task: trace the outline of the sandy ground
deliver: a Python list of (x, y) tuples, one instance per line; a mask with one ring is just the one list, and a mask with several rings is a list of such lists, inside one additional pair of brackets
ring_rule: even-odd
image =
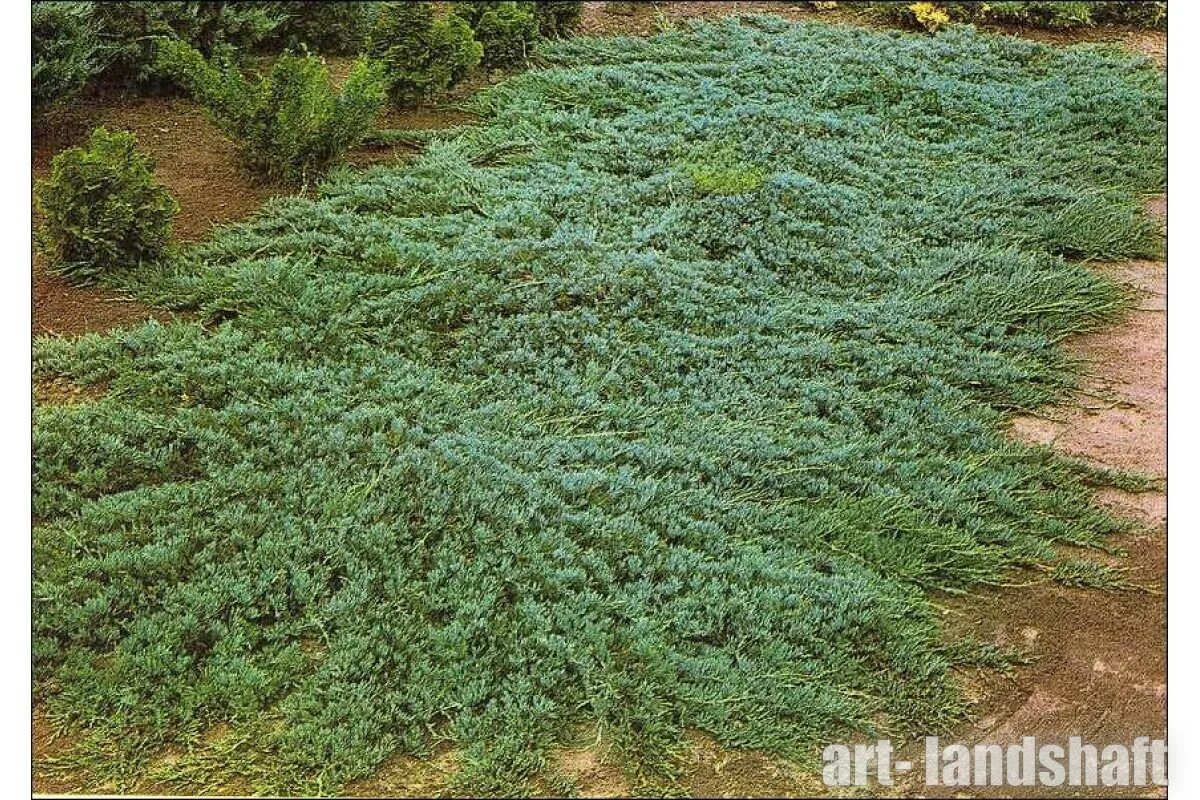
[[(1040, 743), (1064, 743), (1070, 735), (1094, 742), (1129, 744), (1135, 736), (1166, 737), (1166, 495), (1160, 492), (1133, 494), (1107, 488), (1100, 493), (1100, 502), (1139, 522), (1142, 530), (1111, 543), (1128, 551), (1128, 557), (1113, 560), (1137, 589), (1120, 591), (1073, 589), (1047, 583), (1019, 589), (983, 589), (948, 605), (947, 628), (955, 633), (973, 633), (978, 639), (1021, 648), (1033, 661), (1010, 677), (984, 672), (962, 676), (969, 696), (978, 701), (976, 719), (946, 739), (968, 743), (1018, 743), (1022, 736), (1036, 736)], [(1104, 466), (1123, 468), (1158, 477), (1166, 476), (1166, 263), (1138, 262), (1097, 267), (1138, 292), (1135, 307), (1121, 324), (1071, 340), (1068, 348), (1090, 365), (1073, 403), (1045, 410), (1040, 416), (1014, 419), (1013, 434)], [(1159, 789), (1145, 787), (1128, 790), (1130, 796), (1158, 796)], [(1002, 796), (1012, 789), (976, 793), (985, 796)], [(1105, 796), (1122, 796), (1106, 788)], [(947, 792), (945, 796), (972, 796)]]
[[(1044, 583), (1019, 590), (986, 589), (945, 604), (947, 629), (953, 635), (969, 632), (983, 640), (1020, 646), (1032, 659), (1010, 678), (993, 673), (962, 674), (965, 690), (977, 703), (975, 717), (945, 739), (967, 742), (1010, 742), (1032, 734), (1046, 741), (1075, 734), (1099, 741), (1127, 741), (1136, 735), (1162, 736), (1165, 722), (1165, 496), (1158, 493), (1133, 495), (1107, 489), (1100, 500), (1144, 523), (1144, 530), (1116, 544), (1125, 548), (1129, 580), (1146, 591), (1075, 590)], [(1075, 401), (1013, 421), (1013, 434), (1103, 464), (1164, 476), (1166, 415), (1165, 331), (1166, 268), (1162, 263), (1136, 262), (1098, 267), (1139, 291), (1141, 299), (1126, 319), (1108, 329), (1072, 340), (1068, 347), (1091, 365)], [(281, 188), (255, 184), (236, 166), (232, 143), (214, 128), (196, 105), (184, 99), (148, 98), (81, 102), (49, 117), (33, 134), (33, 177), (44, 177), (55, 152), (84, 141), (93, 125), (136, 132), (140, 147), (158, 160), (158, 177), (181, 202), (175, 233), (182, 242), (202, 238), (216, 225), (247, 218)], [(694, 796), (813, 796), (827, 793), (814, 775), (752, 753), (727, 750), (694, 733), (681, 787)], [(49, 274), (35, 257), (32, 284), (34, 333), (71, 335), (132, 325), (152, 317), (171, 316), (99, 287), (77, 288)], [(695, 17), (764, 12), (837, 23), (865, 24), (861, 15), (845, 10), (816, 13), (791, 2), (690, 2), (646, 4), (630, 14), (609, 14), (604, 3), (586, 2), (582, 30), (595, 34), (653, 34), (661, 24)], [(448, 750), (425, 762), (397, 755), (370, 778), (347, 787), (347, 795), (426, 796), (440, 791), (455, 768), (455, 753)], [(629, 793), (629, 783), (601, 749), (582, 745), (555, 754), (556, 764), (576, 781), (582, 796), (619, 796)], [(59, 736), (36, 709), (33, 718), (35, 790), (45, 793), (116, 790), (89, 785), (82, 774), (44, 770), (44, 764), (65, 752), (71, 738)], [(1166, 37), (1164, 32), (1105, 29), (1064, 33), (1020, 31), (1020, 35), (1063, 44), (1085, 41), (1115, 41), (1165, 65)], [(384, 127), (430, 128), (470, 121), (467, 116), (443, 108), (390, 112)], [(85, 398), (71, 385), (38, 385), (38, 400), (75, 403)], [(404, 147), (354, 153), (351, 163), (364, 164), (405, 157)], [(926, 794), (925, 786), (897, 787), (906, 794)], [(1165, 217), (1165, 198), (1152, 202), (1151, 209)], [(331, 58), (334, 75), (346, 68)], [(140, 786), (141, 791), (154, 793), (162, 787)]]

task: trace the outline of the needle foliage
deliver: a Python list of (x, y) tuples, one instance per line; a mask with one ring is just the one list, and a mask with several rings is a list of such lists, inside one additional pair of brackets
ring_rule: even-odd
[(550, 67), (518, 75), (476, 99), (485, 124), (431, 143), (412, 165), (336, 174), (315, 198), (285, 198), (170, 264), (126, 273), (122, 284), (145, 299), (196, 312), (188, 321), (36, 343), (36, 371), (103, 391), (100, 400), (35, 410), (35, 664), (37, 697), (52, 714), (93, 731), (89, 747), (126, 781), (169, 741), (192, 746), (156, 779), (192, 788), (225, 773), (262, 792), (332, 791), (397, 751), (422, 754), (441, 739), (460, 747), (459, 787), (472, 792), (524, 792), (548, 777), (547, 750), (582, 725), (595, 725), (643, 788), (671, 784), (686, 728), (704, 729), (722, 742), (798, 758), (849, 732), (936, 732), (964, 711), (948, 671), (973, 649), (942, 640), (927, 592), (1009, 581), (1014, 567), (1093, 586), (1116, 578), (1076, 556), (1122, 526), (1091, 503), (1096, 472), (1006, 437), (1004, 415), (1059, 398), (1074, 374), (1058, 343), (1119, 311), (1122, 293), (1075, 260), (1153, 248), (1129, 201), (1164, 183), (1165, 92), (1160, 72), (1114, 49), (1052, 47), (952, 28), (933, 37), (754, 18), (697, 25), (650, 39), (575, 39), (546, 46)]
[(179, 209), (176, 200), (155, 179), (153, 160), (136, 149), (136, 137), (128, 132), (110, 132), (102, 126), (93, 131), (87, 147), (68, 148), (53, 158), (50, 177), (35, 184), (35, 205), (42, 218), (36, 239), (52, 270), (80, 284), (96, 281), (106, 271), (160, 260), (170, 243), (172, 222)]
[(207, 60), (199, 51), (182, 41), (164, 40), (159, 45), (157, 68), (191, 92), (207, 109), (213, 122), (235, 140), (240, 160), (257, 177), (270, 181), (299, 183), (317, 175), (364, 139), (385, 104), (388, 89), (384, 65), (362, 58), (356, 60), (340, 91), (334, 88), (324, 62), (314, 55), (286, 53), (275, 60), (267, 74), (256, 80), (248, 78), (231, 65)]

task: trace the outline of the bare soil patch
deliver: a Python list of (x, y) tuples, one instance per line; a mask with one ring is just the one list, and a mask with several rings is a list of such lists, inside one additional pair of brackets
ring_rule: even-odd
[(605, 755), (594, 748), (583, 747), (561, 751), (555, 760), (557, 769), (576, 784), (579, 797), (613, 797), (628, 796), (630, 792), (629, 784), (620, 768), (610, 761), (605, 759)]
[[(1140, 524), (1140, 531), (1111, 543), (1129, 552), (1120, 562), (1130, 583), (1142, 588), (1122, 591), (1068, 588), (1045, 582), (1021, 588), (988, 588), (949, 603), (946, 614), (950, 635), (972, 634), (981, 640), (1021, 649), (1032, 661), (1009, 677), (983, 672), (963, 676), (967, 692), (977, 703), (975, 719), (954, 733), (951, 739), (971, 745), (982, 743), (1011, 744), (1030, 734), (1040, 743), (1065, 742), (1072, 735), (1093, 742), (1130, 743), (1135, 736), (1166, 737), (1166, 495), (1160, 492), (1130, 493), (1108, 488), (1099, 493), (1099, 501)], [(1138, 261), (1097, 267), (1136, 292), (1135, 306), (1120, 324), (1069, 341), (1069, 350), (1087, 363), (1087, 374), (1073, 402), (1046, 410), (1044, 416), (1015, 418), (1014, 435), (1102, 465), (1165, 478), (1166, 465), (1166, 263)], [(1014, 790), (995, 788), (966, 794), (944, 790), (949, 796), (1005, 796)], [(1128, 796), (1159, 796), (1157, 787), (1129, 787)], [(1152, 213), (1166, 213), (1164, 197), (1148, 204)], [(910, 788), (941, 797), (938, 791), (915, 785)], [(1122, 792), (1105, 787), (1105, 796), (1122, 796)]]
[(32, 785), (32, 792), (46, 794), (62, 794), (96, 792), (100, 787), (89, 787), (83, 782), (84, 778), (79, 772), (66, 769), (54, 769), (48, 768), (56, 759), (69, 753), (72, 747), (77, 742), (75, 738), (61, 731), (40, 711), (35, 709), (33, 713), (31, 734), (34, 759), (34, 769)]
[(689, 795), (695, 797), (802, 797), (827, 796), (830, 792), (822, 783), (819, 774), (814, 774), (791, 764), (767, 757), (759, 753), (725, 748), (709, 737), (697, 732), (689, 732), (691, 749), (682, 782)]
[(47, 271), (39, 259), (34, 265), (32, 286), (33, 294), (33, 335), (48, 334), (74, 335), (92, 332), (103, 332), (136, 324), (151, 318), (165, 320), (171, 318), (168, 313), (154, 310), (137, 301), (100, 287), (78, 287)]
[(156, 159), (158, 179), (180, 203), (180, 212), (175, 222), (175, 236), (182, 241), (194, 241), (207, 235), (214, 226), (245, 218), (258, 210), (267, 198), (287, 190), (256, 183), (236, 164), (234, 144), (213, 126), (199, 106), (188, 99), (153, 97), (100, 99), (80, 101), (51, 113), (34, 131), (32, 159), (34, 178), (48, 175), (51, 159), (61, 150), (84, 143), (93, 128), (102, 125), (114, 130), (130, 131), (136, 135), (139, 148)]
[(428, 759), (420, 759), (405, 755), (393, 755), (371, 777), (351, 783), (342, 793), (346, 796), (395, 797), (430, 797), (443, 795), (451, 778), (458, 767), (458, 753), (450, 748), (444, 748)]
[(1036, 416), (1021, 416), (1013, 419), (1014, 433), (1020, 438), (1051, 446), (1063, 452), (1107, 466), (1139, 471), (1162, 477), (1165, 473), (1166, 444), (1165, 267), (1161, 262), (1136, 262), (1115, 266), (1096, 267), (1137, 293), (1136, 306), (1118, 327), (1082, 336), (1069, 344), (1069, 351), (1087, 363), (1085, 376), (1073, 403), (1042, 411)]
[[(179, 241), (194, 241), (207, 235), (214, 226), (245, 218), (256, 212), (267, 198), (284, 190), (256, 184), (236, 166), (233, 143), (211, 124), (197, 105), (181, 98), (118, 98), (81, 101), (54, 111), (34, 129), (32, 155), (33, 179), (47, 177), (53, 157), (64, 149), (85, 143), (92, 129), (100, 125), (136, 134), (139, 148), (156, 159), (158, 179), (181, 205), (174, 230)], [(33, 271), (33, 334), (76, 335), (130, 326), (152, 318), (168, 321), (173, 316), (101, 287), (77, 287), (48, 271), (41, 257), (35, 257)]]

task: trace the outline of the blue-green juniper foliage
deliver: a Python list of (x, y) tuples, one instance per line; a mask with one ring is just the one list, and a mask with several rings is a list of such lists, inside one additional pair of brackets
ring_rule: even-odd
[(547, 47), (548, 68), (520, 74), (475, 99), (482, 125), (432, 142), (414, 164), (338, 174), (313, 198), (287, 198), (169, 264), (135, 269), (118, 280), (144, 299), (196, 312), (178, 323), (36, 343), (36, 373), (95, 388), (99, 400), (35, 410), (35, 663), (38, 700), (49, 713), (92, 732), (84, 747), (126, 781), (166, 742), (206, 742), (173, 766), (175, 779), (205, 782), (223, 770), (257, 791), (333, 791), (398, 751), (420, 754), (445, 738), (461, 749), (460, 787), (473, 792), (526, 791), (549, 776), (547, 752), (582, 726), (595, 726), (644, 787), (670, 783), (685, 729), (704, 729), (722, 742), (800, 758), (847, 731), (936, 732), (964, 711), (948, 670), (972, 649), (943, 639), (926, 593), (1012, 580), (1012, 567), (1095, 585), (1115, 580), (1114, 572), (1075, 566), (1122, 525), (1091, 504), (1095, 473), (1006, 437), (1004, 415), (1061, 397), (1075, 373), (1059, 342), (1114, 315), (1126, 298), (1078, 260), (1153, 252), (1156, 234), (1130, 204), (1164, 184), (1165, 88), (1159, 71), (1114, 49), (1052, 47), (953, 28), (935, 37), (759, 19), (705, 24), (650, 39), (574, 39)]

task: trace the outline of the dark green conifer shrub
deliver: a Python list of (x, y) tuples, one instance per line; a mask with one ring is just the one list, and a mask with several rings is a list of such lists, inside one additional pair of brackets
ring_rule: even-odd
[(1166, 0), (1153, 0), (1153, 2), (1132, 2), (1125, 0), (1119, 1), (1097, 2), (1091, 13), (1098, 23), (1118, 23), (1126, 25), (1138, 25), (1150, 28), (1166, 28)]
[(274, 3), (234, 2), (94, 2), (92, 15), (104, 44), (106, 66), (100, 79), (109, 85), (122, 89), (133, 88), (142, 91), (162, 89), (161, 76), (155, 68), (155, 49), (160, 38), (176, 39), (192, 45), (208, 58), (218, 53), (245, 53), (266, 40), (284, 18)]
[(102, 68), (101, 45), (97, 28), (91, 17), (91, 5), (83, 2), (35, 2), (31, 10), (32, 36), (32, 111), (36, 116), (54, 103), (73, 97), (87, 85)]
[(364, 46), (379, 4), (375, 2), (358, 2), (338, 0), (315, 2), (302, 0), (277, 3), (281, 19), (272, 39), (286, 49), (294, 49), (302, 46), (316, 52), (332, 54), (351, 55), (358, 53)]
[(990, 4), (955, 3), (958, 15), (978, 21), (989, 21), (1034, 27), (1057, 28), (1069, 28), (1094, 25), (1125, 24), (1146, 27), (1166, 27), (1167, 3), (1162, 1), (1112, 0), (1097, 2), (1088, 2), (1083, 0), (1027, 2), (1009, 0)]
[(1065, 29), (1093, 25), (1092, 3), (1078, 0), (1050, 2), (1001, 2), (990, 4), (985, 9), (982, 5), (963, 3), (955, 4), (954, 15), (956, 19), (995, 22), (1033, 27)]
[(42, 219), (37, 239), (53, 270), (80, 284), (94, 281), (107, 271), (141, 264), (159, 258), (170, 242), (172, 221), (179, 207), (167, 190), (155, 182), (153, 159), (137, 151), (133, 134), (109, 131), (102, 127), (94, 130), (87, 148), (77, 147), (63, 151), (54, 158), (50, 177), (35, 186), (35, 202)]
[(271, 181), (302, 182), (318, 174), (365, 138), (387, 98), (382, 66), (363, 59), (356, 62), (340, 94), (333, 88), (325, 63), (313, 55), (284, 54), (264, 77), (252, 82), (235, 69), (206, 60), (196, 49), (177, 41), (163, 41), (160, 47), (159, 68), (186, 87), (209, 111), (215, 123), (236, 141), (242, 162), (256, 175)]
[(435, 17), (432, 2), (389, 2), (381, 5), (372, 29), (368, 50), (372, 58), (383, 64), (392, 100), (399, 105), (413, 105), (429, 99), (456, 84), (469, 75), (480, 62), (483, 51), (465, 20), (453, 12)]
[(509, 67), (523, 63), (533, 51), (539, 35), (539, 23), (534, 2), (497, 2), (493, 0), (478, 0), (474, 2), (457, 3), (455, 7), (471, 26), (476, 37), (483, 46), (482, 64), (486, 67)]
[(1167, 2), (1163, 0), (1155, 0), (1151, 2), (1131, 0), (1109, 0), (1091, 3), (1092, 8), (1091, 13), (1094, 20), (1100, 24), (1122, 24), (1143, 27), (1165, 28), (1167, 20)]
[(533, 5), (537, 22), (539, 35), (546, 38), (564, 38), (572, 34), (579, 24), (582, 13), (582, 2), (567, 0), (548, 0), (544, 2), (538, 2)]

